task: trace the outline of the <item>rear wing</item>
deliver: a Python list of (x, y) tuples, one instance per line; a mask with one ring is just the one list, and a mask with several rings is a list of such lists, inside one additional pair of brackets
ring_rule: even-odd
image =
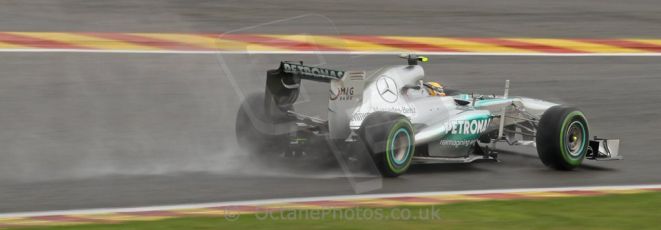
[(328, 82), (332, 80), (339, 80), (343, 78), (345, 71), (335, 70), (317, 67), (309, 66), (305, 66), (302, 62), (298, 63), (290, 62), (281, 62), (279, 68), (281, 72), (293, 75), (302, 79), (311, 80), (315, 81)]
[(271, 116), (277, 116), (277, 114), (291, 114), (293, 111), (293, 106), (299, 95), (302, 79), (307, 80), (329, 83), (329, 97), (328, 102), (329, 112), (328, 117), (331, 134), (348, 132), (349, 117), (351, 113), (351, 108), (355, 107), (357, 103), (361, 98), (364, 85), (365, 75), (365, 71), (350, 71), (336, 70), (312, 66), (307, 66), (300, 62), (294, 62), (282, 61), (277, 69), (269, 70), (267, 73), (265, 105), (266, 111), (271, 113)]
[(332, 81), (341, 81), (345, 74), (345, 71), (328, 69), (319, 67), (303, 65), (303, 62), (297, 62), (281, 61), (278, 69), (274, 69), (267, 71), (267, 76), (265, 94), (265, 104), (267, 111), (272, 111), (272, 114), (279, 114), (274, 108), (284, 112), (292, 110), (292, 106), (298, 98), (301, 85), (300, 86), (301, 79), (330, 83)]

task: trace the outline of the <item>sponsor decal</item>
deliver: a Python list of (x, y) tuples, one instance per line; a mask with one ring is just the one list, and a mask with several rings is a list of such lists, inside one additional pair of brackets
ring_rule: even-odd
[(312, 77), (327, 79), (331, 80), (335, 79), (337, 80), (342, 79), (345, 73), (344, 71), (333, 70), (316, 67), (307, 66), (291, 63), (286, 63), (282, 62), (284, 72), (287, 73), (295, 74)]
[(335, 92), (331, 89), (330, 92), (330, 100), (352, 100), (354, 95), (354, 87), (338, 87)]
[(387, 77), (383, 77), (378, 80), (376, 84), (378, 93), (383, 100), (387, 102), (393, 103), (394, 102), (398, 99), (398, 88), (396, 82), (391, 78)]
[(440, 143), (440, 145), (451, 146), (459, 147), (460, 146), (470, 146), (474, 144), (475, 142), (475, 140), (441, 140)]
[(440, 145), (457, 147), (468, 146), (474, 144), (479, 135), (487, 130), (491, 122), (491, 118), (481, 118), (483, 119), (463, 120), (453, 120), (446, 123), (445, 126), (441, 132), (448, 134), (439, 142)]
[(412, 106), (398, 106), (396, 107), (375, 107), (369, 108), (367, 111), (369, 112), (358, 112), (354, 113), (351, 119), (351, 121), (359, 121), (363, 120), (370, 114), (377, 111), (392, 112), (407, 115), (412, 115), (416, 113), (416, 108)]
[(448, 135), (441, 140), (439, 144), (444, 146), (465, 147), (473, 145), (481, 133), (485, 132), (488, 128), (491, 121), (491, 117), (486, 119), (462, 120), (457, 120), (449, 121), (444, 128), (444, 130)]
[(486, 119), (466, 120), (453, 120), (447, 123), (445, 129), (449, 134), (458, 135), (471, 135), (480, 134), (486, 130), (489, 126), (491, 119), (490, 118)]

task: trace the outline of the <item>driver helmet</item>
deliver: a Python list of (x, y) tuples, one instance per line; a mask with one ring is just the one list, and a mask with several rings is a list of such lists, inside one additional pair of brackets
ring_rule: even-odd
[(443, 87), (440, 83), (436, 82), (426, 82), (422, 85), (424, 85), (427, 91), (430, 96), (446, 96), (446, 94), (444, 92)]

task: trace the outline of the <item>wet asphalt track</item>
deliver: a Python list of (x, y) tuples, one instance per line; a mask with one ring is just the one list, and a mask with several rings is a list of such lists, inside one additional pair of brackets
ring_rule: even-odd
[[(0, 53), (0, 177), (0, 212), (156, 205), (287, 197), (353, 194), (355, 189), (339, 169), (294, 165), (266, 165), (252, 162), (235, 147), (233, 135), (235, 114), (239, 101), (235, 90), (222, 70), (218, 60), (224, 60), (234, 70), (251, 70), (234, 77), (240, 90), (249, 91), (262, 87), (262, 73), (282, 59), (324, 60), (332, 66), (347, 69), (374, 69), (381, 65), (401, 63), (396, 57), (382, 56), (293, 56), (255, 55), (238, 67), (241, 56), (150, 54), (82, 54)], [(347, 3), (286, 3), (206, 2), (194, 5), (180, 1), (97, 1), (18, 1), (3, 2), (0, 10), (0, 31), (222, 32), (303, 13), (320, 13), (331, 19), (341, 34), (386, 34), (476, 36), (581, 37), (660, 37), (661, 7), (653, 1), (574, 1), (570, 4), (545, 1), (507, 1), (498, 4), (480, 1), (410, 2), (390, 1), (376, 6), (370, 1), (351, 6)], [(661, 126), (661, 57), (434, 57), (425, 67), (428, 77), (456, 88), (488, 93), (500, 93), (505, 78), (512, 81), (512, 94), (536, 97), (580, 106), (587, 113), (593, 134), (621, 138), (626, 160), (617, 162), (591, 162), (572, 173), (547, 170), (529, 149), (502, 155), (500, 163), (420, 166), (401, 178), (382, 180), (383, 188), (375, 191), (380, 193), (501, 188), (661, 183), (661, 158), (657, 147)], [(250, 30), (260, 32), (322, 33), (327, 24), (314, 20), (292, 22)], [(314, 104), (324, 100), (325, 89), (322, 85), (308, 84), (309, 101), (300, 108), (321, 115), (326, 109)]]

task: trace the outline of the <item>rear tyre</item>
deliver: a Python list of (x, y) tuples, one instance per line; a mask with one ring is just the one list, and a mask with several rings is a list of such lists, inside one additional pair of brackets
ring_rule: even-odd
[[(303, 136), (292, 136), (296, 130), (295, 119), (287, 117), (286, 113), (277, 110), (273, 111), (269, 114), (266, 110), (265, 101), (265, 95), (261, 94), (251, 94), (246, 97), (240, 107), (237, 114), (235, 126), (235, 131), (237, 140), (239, 147), (248, 153), (250, 159), (268, 165), (285, 166), (289, 168), (304, 169), (312, 167), (318, 168), (320, 167), (327, 168), (337, 163), (335, 157), (329, 149), (326, 139), (322, 138), (313, 138), (309, 135)], [(294, 140), (299, 143), (299, 148), (294, 148), (291, 142)], [(300, 155), (303, 151), (306, 155)]]
[(410, 165), (415, 151), (413, 127), (408, 119), (404, 116), (399, 114), (386, 112), (376, 112), (366, 117), (360, 130), (360, 135), (372, 157), (372, 159), (381, 173), (385, 177), (396, 177), (405, 173), (408, 169)]
[(542, 162), (548, 167), (559, 170), (571, 170), (580, 165), (587, 154), (589, 141), (589, 132), (587, 120), (582, 112), (574, 107), (562, 106), (554, 106), (545, 111), (541, 118), (536, 136), (536, 141), (538, 154)]

